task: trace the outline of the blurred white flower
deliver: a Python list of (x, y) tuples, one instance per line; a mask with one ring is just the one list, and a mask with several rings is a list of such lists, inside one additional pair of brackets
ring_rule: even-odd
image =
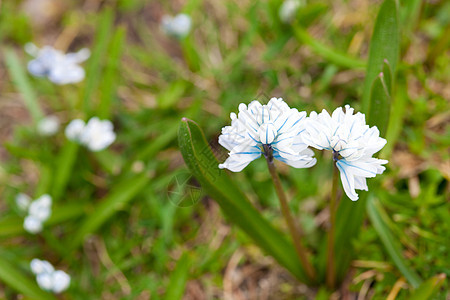
[(66, 54), (49, 46), (45, 46), (40, 49), (32, 43), (27, 43), (25, 46), (25, 51), (35, 58), (28, 63), (28, 71), (33, 75), (39, 77), (46, 77), (52, 82), (60, 85), (79, 82), (83, 80), (85, 76), (85, 72), (83, 68), (78, 65), (80, 63), (88, 59), (90, 55), (90, 51), (88, 49), (84, 48), (75, 53), (70, 53)]
[(181, 13), (173, 17), (168, 15), (164, 15), (161, 22), (162, 29), (164, 30), (167, 35), (176, 37), (177, 38), (182, 38), (188, 35), (190, 31), (191, 27), (191, 19), (189, 15)]
[(65, 134), (67, 138), (68, 139), (75, 142), (80, 142), (80, 138), (83, 131), (86, 125), (84, 121), (80, 119), (74, 119), (66, 126), (65, 130)]
[(346, 104), (345, 111), (340, 107), (335, 110), (331, 116), (324, 110), (320, 113), (312, 112), (307, 120), (306, 133), (303, 137), (305, 142), (311, 146), (320, 150), (324, 149), (333, 151), (333, 155), (336, 165), (339, 170), (344, 190), (349, 198), (354, 201), (358, 200), (358, 196), (355, 189), (368, 190), (366, 178), (370, 178), (382, 173), (386, 169), (382, 165), (389, 162), (385, 160), (373, 158), (372, 155), (382, 149), (386, 143), (385, 139), (379, 137), (379, 131), (376, 126), (370, 127), (365, 123), (365, 115), (360, 113), (353, 114), (354, 109)]
[(294, 19), (296, 14), (298, 10), (302, 5), (302, 1), (300, 0), (285, 0), (280, 7), (279, 11), (279, 15), (280, 19), (283, 23), (289, 23)]
[(66, 137), (70, 140), (77, 142), (87, 147), (92, 151), (100, 151), (106, 148), (113, 143), (116, 138), (116, 135), (113, 130), (113, 124), (108, 120), (101, 120), (97, 117), (93, 117), (86, 123), (78, 118), (74, 120), (69, 123), (65, 130)]
[(221, 169), (226, 168), (234, 172), (239, 172), (244, 168), (252, 161), (258, 158), (265, 153), (264, 147), (273, 152), (273, 157), (295, 168), (305, 168), (313, 166), (316, 162), (313, 151), (307, 148), (308, 145), (303, 142), (302, 138), (306, 117), (306, 112), (298, 112), (298, 109), (291, 108), (280, 98), (272, 98), (267, 105), (262, 105), (256, 100), (252, 102), (247, 106), (242, 103), (239, 106), (239, 114), (231, 113), (231, 126), (227, 126), (222, 129), (222, 133), (219, 137), (219, 143), (229, 151), (229, 157), (224, 163), (219, 165)]
[(24, 229), (30, 233), (34, 234), (40, 232), (43, 227), (43, 223), (50, 217), (51, 213), (51, 209), (52, 199), (48, 194), (45, 194), (40, 197), (27, 205), (28, 214), (24, 220)]
[(32, 200), (28, 195), (21, 193), (20, 193), (15, 197), (16, 205), (23, 211), (27, 211), (30, 204)]
[(40, 135), (45, 136), (51, 136), (55, 134), (58, 130), (60, 125), (59, 119), (55, 116), (46, 116), (39, 121), (37, 125), (37, 131)]
[(44, 290), (50, 291), (56, 293), (61, 293), (69, 287), (70, 283), (70, 276), (66, 273), (64, 271), (58, 270), (55, 271), (54, 267), (47, 261), (37, 259), (33, 259), (30, 264), (31, 271), (36, 275), (36, 280), (40, 288)]

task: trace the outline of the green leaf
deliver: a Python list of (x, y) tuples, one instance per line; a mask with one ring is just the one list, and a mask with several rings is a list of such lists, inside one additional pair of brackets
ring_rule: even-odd
[[(399, 59), (400, 38), (398, 20), (397, 5), (395, 0), (385, 0), (381, 7), (376, 20), (374, 30), (370, 44), (366, 76), (364, 84), (362, 104), (362, 111), (368, 114), (373, 107), (371, 96), (372, 96), (372, 86), (378, 75), (383, 72), (385, 59), (389, 62), (391, 69), (392, 86), (394, 86), (398, 59)], [(378, 124), (369, 124), (373, 126)]]
[(367, 122), (372, 125), (376, 125), (380, 132), (380, 136), (385, 136), (387, 129), (390, 114), (391, 98), (386, 82), (385, 77), (389, 80), (388, 82), (390, 85), (390, 74), (385, 75), (384, 73), (380, 73), (378, 77), (374, 81), (371, 92), (371, 97), (370, 108), (367, 114)]
[(16, 264), (12, 265), (8, 260), (4, 258), (3, 249), (0, 253), (0, 281), (4, 282), (4, 283), (17, 291), (27, 297), (38, 300), (57, 299), (52, 295), (42, 290), (28, 277), (19, 271)]
[(446, 276), (443, 272), (442, 274), (437, 275), (423, 282), (416, 290), (412, 292), (408, 299), (411, 300), (422, 300), (433, 299), (433, 297), (443, 284), (445, 282)]
[(170, 279), (169, 283), (166, 289), (166, 293), (164, 299), (171, 300), (175, 300), (182, 299), (184, 294), (185, 289), (189, 274), (190, 261), (188, 256), (185, 252), (178, 261), (176, 265), (175, 270), (171, 272)]
[(80, 227), (71, 240), (71, 245), (69, 248), (73, 250), (79, 246), (87, 235), (94, 232), (119, 210), (121, 209), (130, 201), (147, 185), (151, 178), (145, 172), (122, 181), (118, 185), (117, 183), (109, 195), (104, 198), (100, 203), (96, 205), (92, 212), (83, 222)]
[(168, 86), (158, 95), (157, 100), (158, 106), (162, 108), (163, 109), (172, 108), (181, 98), (185, 92), (188, 86), (187, 82), (183, 80), (176, 80), (178, 81), (174, 81)]
[(5, 55), (5, 62), (9, 72), (12, 80), (15, 85), (20, 92), (22, 96), (26, 106), (32, 117), (35, 124), (43, 117), (43, 113), (39, 105), (37, 98), (20, 61), (14, 52), (10, 49), (5, 49), (4, 53)]
[(86, 69), (86, 79), (85, 84), (82, 95), (82, 103), (84, 112), (89, 115), (92, 108), (90, 104), (92, 101), (92, 95), (94, 91), (98, 86), (102, 74), (101, 69), (102, 67), (101, 62), (105, 55), (113, 21), (113, 14), (111, 9), (105, 9), (102, 14), (99, 18), (98, 30), (94, 39), (96, 42), (93, 48), (92, 54), (88, 61)]
[(57, 201), (64, 193), (72, 172), (73, 167), (78, 154), (79, 145), (73, 142), (67, 140), (56, 160), (57, 161), (56, 170), (54, 178), (53, 189), (51, 194), (53, 197), (53, 199)]
[(338, 66), (349, 68), (360, 69), (365, 67), (365, 62), (355, 58), (351, 57), (332, 48), (323, 44), (316, 39), (311, 36), (307, 31), (297, 24), (293, 24), (293, 28), (294, 34), (298, 41), (310, 47), (317, 54), (326, 60)]
[(100, 103), (98, 111), (97, 116), (102, 119), (106, 119), (110, 117), (112, 100), (116, 95), (118, 84), (120, 61), (122, 52), (122, 48), (124, 44), (124, 39), (126, 31), (124, 27), (119, 27), (116, 31), (113, 37), (108, 50), (108, 59), (102, 79), (100, 90)]
[(308, 281), (306, 274), (300, 263), (293, 246), (286, 238), (284, 234), (276, 229), (266, 220), (262, 217), (261, 213), (254, 208), (246, 197), (237, 187), (226, 173), (218, 168), (219, 163), (213, 154), (199, 126), (193, 121), (183, 118), (178, 133), (180, 149), (184, 159), (190, 171), (200, 183), (205, 192), (215, 199), (220, 206), (223, 212), (231, 222), (239, 227), (250, 237), (255, 241), (257, 245), (274, 258), (300, 280), (304, 282)]
[(384, 220), (389, 218), (387, 214), (384, 210), (379, 201), (372, 197), (368, 197), (366, 206), (367, 210), (370, 220), (382, 242), (387, 252), (396, 266), (403, 275), (409, 282), (413, 286), (416, 288), (422, 283), (421, 279), (415, 271), (407, 266), (407, 263), (405, 259), (402, 254), (401, 246), (398, 242), (399, 238), (395, 237)]

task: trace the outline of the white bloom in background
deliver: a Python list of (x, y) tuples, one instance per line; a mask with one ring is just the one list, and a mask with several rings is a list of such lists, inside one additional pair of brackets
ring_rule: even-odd
[(273, 158), (277, 159), (295, 168), (305, 168), (313, 166), (316, 162), (313, 151), (307, 148), (308, 145), (302, 140), (302, 134), (305, 129), (306, 112), (299, 112), (297, 109), (291, 108), (280, 98), (272, 98), (267, 105), (262, 105), (256, 100), (252, 102), (247, 106), (241, 102), (238, 115), (231, 113), (231, 126), (227, 126), (222, 129), (222, 133), (219, 137), (219, 143), (229, 151), (229, 157), (224, 163), (219, 165), (221, 169), (225, 168), (238, 173), (252, 161), (260, 157), (264, 152), (264, 146), (273, 150)]
[(23, 211), (27, 211), (30, 204), (32, 200), (28, 195), (21, 193), (20, 193), (15, 197), (16, 205)]
[[(50, 217), (51, 213), (51, 209), (52, 199), (48, 194), (45, 194), (30, 203), (26, 207), (28, 214), (24, 220), (24, 229), (30, 233), (34, 234), (40, 232), (43, 227), (43, 223)], [(16, 197), (17, 204), (18, 202)]]
[(173, 17), (168, 15), (164, 15), (161, 22), (162, 29), (164, 30), (167, 35), (176, 37), (177, 38), (182, 38), (188, 35), (190, 31), (191, 27), (191, 19), (189, 15), (181, 13)]
[(80, 140), (81, 135), (86, 125), (84, 121), (80, 119), (74, 119), (66, 126), (65, 130), (65, 134), (67, 138), (68, 139), (75, 142), (79, 142)]
[(302, 5), (302, 1), (300, 0), (285, 0), (280, 7), (279, 11), (279, 15), (280, 19), (283, 23), (289, 23), (294, 19), (296, 14), (298, 10)]
[(88, 49), (84, 48), (75, 53), (69, 53), (65, 54), (61, 51), (57, 50), (50, 46), (46, 46), (40, 49), (32, 43), (25, 44), (25, 51), (35, 58), (28, 63), (28, 71), (33, 75), (39, 77), (46, 77), (52, 82), (60, 85), (81, 82), (85, 76), (85, 70), (78, 65), (89, 58), (90, 52)]
[(305, 142), (311, 146), (320, 150), (324, 149), (333, 151), (333, 156), (336, 161), (336, 165), (340, 172), (340, 175), (344, 190), (348, 197), (354, 201), (358, 200), (358, 196), (355, 189), (368, 190), (366, 178), (370, 178), (382, 173), (386, 169), (382, 165), (389, 162), (385, 160), (373, 158), (372, 155), (382, 149), (386, 143), (385, 139), (379, 137), (379, 131), (376, 126), (370, 127), (365, 123), (365, 115), (360, 113), (353, 114), (354, 109), (346, 104), (345, 111), (340, 107), (335, 110), (331, 116), (325, 109), (320, 113), (312, 112), (307, 120), (306, 133), (303, 137)]
[(49, 116), (45, 117), (40, 120), (39, 121), (37, 125), (37, 131), (40, 135), (45, 136), (51, 136), (55, 134), (59, 129), (60, 124), (59, 119), (55, 116)]
[(55, 271), (54, 267), (47, 261), (37, 259), (33, 259), (30, 264), (31, 271), (36, 275), (36, 280), (40, 288), (44, 290), (50, 291), (56, 293), (61, 293), (69, 287), (70, 283), (70, 276), (66, 273), (64, 271), (58, 270)]
[(114, 142), (116, 138), (116, 135), (113, 130), (113, 124), (108, 120), (101, 120), (97, 117), (93, 117), (86, 123), (80, 119), (76, 119), (72, 121), (68, 125), (65, 130), (66, 137), (70, 140), (77, 142), (85, 146), (92, 151), (100, 151), (106, 148)]
[(89, 120), (80, 136), (80, 142), (90, 149), (92, 151), (98, 151), (102, 150), (106, 148), (114, 142), (116, 136), (113, 130), (113, 124), (108, 120), (101, 120), (96, 117), (94, 117)]

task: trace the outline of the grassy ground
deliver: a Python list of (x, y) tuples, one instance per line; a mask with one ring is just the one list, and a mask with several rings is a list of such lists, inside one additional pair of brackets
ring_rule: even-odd
[[(282, 97), (292, 106), (307, 111), (336, 108), (347, 103), (360, 110), (368, 47), (380, 1), (308, 1), (300, 10), (295, 25), (282, 25), (278, 19), (278, 1), (124, 1), (77, 1), (30, 0), (26, 1), (0, 1), (0, 137), (2, 142), (0, 176), (0, 256), (18, 272), (16, 280), (33, 284), (34, 278), (28, 267), (30, 260), (35, 257), (48, 260), (72, 276), (71, 287), (60, 299), (177, 299), (177, 293), (189, 299), (312, 299), (318, 290), (298, 283), (288, 272), (254, 246), (249, 238), (225, 219), (214, 200), (204, 195), (198, 203), (178, 202), (186, 198), (169, 193), (177, 188), (177, 179), (189, 177), (177, 145), (177, 128), (182, 117), (192, 118), (201, 126), (220, 160), (224, 160), (226, 153), (216, 142), (220, 129), (229, 123), (229, 115), (242, 102), (247, 103), (256, 98), (264, 102), (273, 96)], [(383, 189), (378, 194), (386, 222), (400, 244), (409, 265), (424, 279), (443, 273), (449, 276), (450, 164), (449, 158), (450, 134), (450, 72), (449, 63), (450, 3), (445, 1), (400, 1), (401, 52), (393, 109), (400, 116), (389, 132), (388, 143), (381, 155), (389, 160), (388, 169), (380, 178)], [(411, 287), (392, 261), (372, 224), (366, 220), (355, 244), (357, 258), (335, 298), (383, 299), (398, 290), (397, 299), (407, 299)], [(283, 181), (291, 199), (292, 209), (308, 233), (308, 244), (315, 246), (320, 243), (320, 230), (327, 227), (327, 199), (331, 183), (330, 156), (309, 170), (280, 167)], [(87, 75), (85, 81), (76, 85), (56, 86), (46, 80), (22, 74), (30, 57), (23, 52), (23, 45), (30, 41), (40, 46), (48, 44), (64, 50), (92, 49), (92, 56), (84, 65)], [(118, 139), (109, 149), (95, 154), (68, 142), (61, 129), (55, 137), (45, 138), (37, 135), (33, 115), (54, 114), (66, 125), (70, 120), (98, 115), (113, 120)], [(285, 227), (264, 161), (259, 159), (234, 177), (262, 214), (281, 228)], [(19, 191), (35, 197), (47, 192), (54, 197), (53, 214), (41, 235), (30, 235), (22, 229), (23, 218), (13, 200)], [(191, 14), (193, 24), (192, 33), (182, 41), (167, 37), (160, 29), (159, 21), (164, 13), (174, 14), (181, 11)], [(7, 280), (0, 275), (0, 298), (16, 299), (21, 285)], [(448, 280), (436, 295), (436, 299), (447, 299)], [(336, 60), (325, 53), (343, 53), (347, 60)]]

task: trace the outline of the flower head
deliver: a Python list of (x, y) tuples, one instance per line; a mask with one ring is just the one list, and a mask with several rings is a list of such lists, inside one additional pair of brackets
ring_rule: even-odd
[(74, 141), (86, 146), (92, 151), (100, 151), (106, 148), (114, 142), (116, 136), (113, 130), (113, 124), (108, 120), (101, 120), (96, 117), (92, 117), (85, 125), (85, 122), (79, 119), (75, 119), (69, 123), (65, 130), (66, 137), (70, 140)]
[(366, 178), (370, 178), (382, 173), (386, 169), (382, 165), (389, 161), (373, 158), (372, 155), (382, 149), (386, 143), (385, 139), (379, 137), (379, 131), (376, 126), (370, 127), (365, 123), (365, 115), (360, 113), (353, 114), (354, 109), (346, 104), (345, 111), (340, 107), (335, 110), (331, 117), (325, 109), (319, 114), (312, 112), (307, 122), (306, 133), (303, 137), (305, 142), (311, 146), (320, 150), (324, 149), (333, 151), (333, 156), (336, 161), (336, 165), (340, 172), (342, 184), (347, 195), (350, 199), (354, 201), (358, 200), (358, 196), (354, 189), (368, 190), (366, 182)]
[(28, 63), (28, 71), (33, 75), (39, 77), (46, 77), (52, 82), (60, 85), (79, 82), (83, 80), (85, 76), (84, 69), (77, 64), (81, 63), (90, 57), (90, 52), (88, 49), (84, 48), (75, 53), (69, 53), (65, 54), (61, 51), (57, 50), (50, 46), (46, 46), (40, 49), (31, 43), (27, 43), (24, 50), (35, 58)]
[(51, 136), (55, 134), (58, 130), (60, 125), (59, 120), (56, 116), (48, 116), (43, 118), (38, 122), (37, 126), (37, 130), (40, 135), (45, 136)]
[(55, 270), (53, 266), (49, 262), (44, 260), (40, 260), (35, 258), (31, 261), (30, 266), (31, 270), (36, 276), (36, 280), (40, 288), (44, 290), (51, 291), (55, 293), (61, 293), (69, 287), (71, 279), (69, 275), (63, 271), (59, 270)]
[(303, 4), (301, 0), (285, 0), (280, 7), (279, 11), (279, 15), (280, 19), (283, 23), (290, 23), (294, 18), (297, 12), (302, 5)]
[(232, 121), (231, 126), (227, 126), (222, 129), (222, 133), (219, 137), (219, 143), (229, 151), (229, 157), (224, 163), (219, 165), (221, 169), (226, 168), (234, 172), (239, 172), (255, 159), (266, 153), (267, 148), (272, 152), (273, 157), (291, 166), (298, 168), (304, 168), (313, 166), (316, 161), (311, 150), (306, 147), (308, 146), (302, 139), (302, 133), (305, 129), (306, 112), (300, 112), (296, 109), (292, 109), (280, 98), (272, 98), (267, 105), (263, 105), (259, 102), (255, 100), (247, 106), (243, 103), (239, 105), (239, 114), (231, 113), (230, 116)]
[(34, 234), (40, 232), (43, 227), (43, 223), (50, 217), (51, 213), (51, 207), (52, 201), (51, 197), (47, 194), (43, 195), (37, 199), (31, 202), (22, 200), (25, 199), (24, 194), (20, 194), (16, 198), (16, 202), (21, 209), (27, 210), (28, 214), (24, 220), (24, 229), (30, 233)]
[(167, 35), (172, 36), (178, 38), (182, 38), (188, 35), (190, 31), (191, 27), (191, 19), (189, 15), (181, 13), (173, 17), (168, 15), (164, 15), (161, 22), (162, 29), (166, 32)]

